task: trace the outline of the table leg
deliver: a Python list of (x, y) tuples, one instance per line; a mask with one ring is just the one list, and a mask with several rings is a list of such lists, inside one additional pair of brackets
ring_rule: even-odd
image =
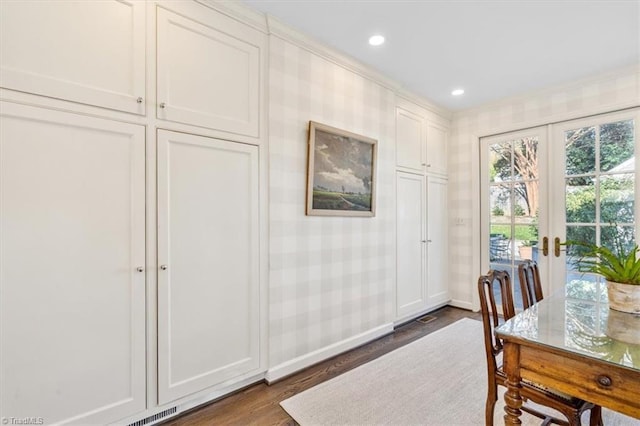
[(509, 342), (505, 342), (503, 357), (503, 366), (507, 379), (506, 383), (507, 387), (507, 391), (504, 396), (506, 413), (504, 417), (505, 425), (518, 425), (522, 424), (520, 417), (522, 413), (520, 409), (523, 404), (520, 392), (521, 386), (520, 367), (519, 363), (520, 353), (520, 346), (514, 343)]

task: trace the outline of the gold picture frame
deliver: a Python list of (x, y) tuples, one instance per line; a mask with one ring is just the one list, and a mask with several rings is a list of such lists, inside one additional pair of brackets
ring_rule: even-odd
[(377, 140), (322, 124), (310, 120), (309, 125), (306, 214), (322, 216), (348, 216), (371, 217), (375, 216)]

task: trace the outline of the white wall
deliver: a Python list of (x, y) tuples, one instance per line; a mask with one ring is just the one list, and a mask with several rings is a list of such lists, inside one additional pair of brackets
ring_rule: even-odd
[(479, 228), (479, 138), (484, 136), (572, 119), (640, 105), (640, 67), (632, 67), (570, 84), (546, 89), (454, 114), (449, 150), (449, 197), (450, 217), (463, 219), (463, 225), (456, 225), (450, 220), (449, 229), (450, 241), (449, 248), (451, 293), (454, 304), (461, 307), (476, 308), (475, 284), (480, 273)]

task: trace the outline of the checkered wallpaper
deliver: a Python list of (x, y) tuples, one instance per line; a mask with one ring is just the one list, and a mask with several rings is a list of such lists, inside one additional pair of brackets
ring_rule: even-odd
[[(393, 92), (338, 65), (273, 35), (270, 39), (269, 132), (270, 266), (269, 363), (272, 367), (393, 321), (395, 274), (395, 199), (394, 178), (395, 156), (395, 97)], [(307, 165), (307, 132), (309, 119), (315, 121), (377, 139), (378, 145), (376, 217), (371, 218), (305, 216), (305, 196)]]
[(473, 210), (474, 197), (478, 197), (472, 182), (478, 178), (473, 175), (478, 158), (478, 137), (531, 127), (640, 105), (640, 68), (634, 67), (594, 79), (539, 92), (490, 105), (486, 107), (459, 113), (454, 116), (449, 149), (449, 199), (450, 217), (464, 218), (465, 227), (450, 223), (449, 233), (450, 285), (452, 299), (462, 305), (472, 305), (476, 282), (479, 271), (473, 269), (473, 259), (478, 256), (472, 244), (472, 236), (480, 231), (471, 227), (473, 215), (478, 213)]

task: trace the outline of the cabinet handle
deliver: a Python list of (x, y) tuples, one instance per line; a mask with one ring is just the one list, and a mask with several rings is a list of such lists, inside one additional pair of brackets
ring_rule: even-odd
[(430, 239), (428, 239), (427, 242), (430, 243), (433, 241)]
[(144, 272), (144, 267), (140, 266), (139, 265), (136, 269), (137, 272)]
[(427, 243), (427, 240), (423, 240), (420, 242), (424, 243)]
[(596, 380), (599, 385), (603, 387), (609, 387), (612, 385), (612, 381), (611, 378), (605, 375), (599, 375)]
[(423, 166), (424, 166), (428, 165), (425, 163), (420, 164)]
[(543, 236), (542, 252), (544, 256), (548, 256), (549, 248), (549, 244), (548, 237), (545, 236), (544, 238)]
[(159, 106), (162, 110), (163, 109), (166, 107), (166, 103), (163, 102), (159, 104)]
[(143, 98), (142, 97), (138, 97), (136, 101), (139, 105), (140, 104), (143, 102)]
[(555, 237), (554, 242), (554, 253), (556, 257), (559, 257), (560, 255), (560, 239), (559, 237)]
[(168, 266), (166, 265), (161, 265), (160, 267), (161, 271), (162, 269), (163, 271), (168, 269)]
[(427, 164), (427, 167), (431, 167), (431, 164)]

